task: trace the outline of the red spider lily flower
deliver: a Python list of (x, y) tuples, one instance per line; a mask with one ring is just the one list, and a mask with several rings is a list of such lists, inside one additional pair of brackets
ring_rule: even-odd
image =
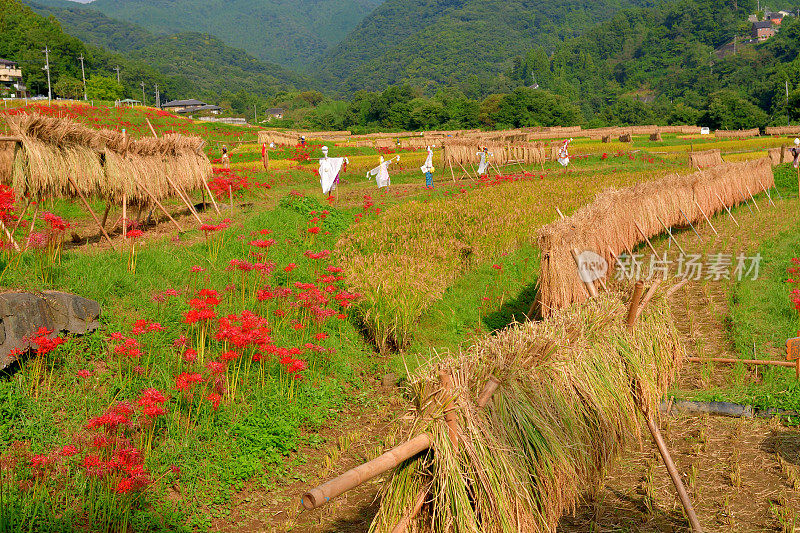
[(181, 335), (173, 342), (172, 346), (176, 348), (183, 347), (185, 347), (188, 341), (187, 337), (185, 335)]
[(293, 263), (289, 263), (284, 269), (285, 272), (290, 272), (296, 268), (297, 268), (297, 264)]
[(205, 381), (203, 377), (198, 373), (182, 373), (176, 377), (175, 390), (186, 392), (191, 388), (193, 384), (197, 383), (201, 383)]
[(240, 356), (241, 355), (234, 351), (227, 351), (222, 354), (220, 358), (225, 362), (231, 361), (239, 358)]
[(315, 335), (315, 339), (319, 341), (322, 340), (324, 340), (328, 338), (328, 334), (324, 332), (322, 332)]
[(249, 243), (249, 245), (263, 249), (267, 249), (273, 245), (277, 242), (273, 239), (268, 239), (266, 240), (254, 240)]
[(206, 271), (205, 270), (205, 269), (197, 265), (195, 265), (190, 268), (190, 272), (194, 273), (198, 273)]
[(73, 445), (66, 445), (62, 447), (63, 448), (59, 451), (59, 455), (63, 457), (71, 457), (77, 454), (78, 452), (77, 448)]
[(217, 361), (209, 361), (206, 366), (213, 375), (218, 375), (223, 374), (227, 370), (227, 366), (225, 363)]
[(143, 236), (144, 232), (140, 230), (136, 229), (137, 230), (131, 230), (126, 233), (126, 237), (131, 240), (135, 240)]
[(314, 234), (318, 234), (320, 232), (320, 228), (318, 226), (314, 226), (307, 229), (308, 233)]
[(31, 342), (37, 346), (37, 356), (45, 355), (53, 351), (60, 345), (66, 342), (62, 337), (56, 337), (51, 339), (47, 337), (53, 334), (53, 331), (48, 331), (46, 328), (42, 327), (30, 339)]
[(193, 349), (189, 348), (184, 351), (182, 358), (183, 360), (188, 363), (192, 363), (196, 361), (198, 353)]
[(498, 264), (493, 264), (492, 267), (493, 269), (500, 270), (502, 269), (502, 266)]
[(57, 232), (58, 233), (66, 231), (66, 229), (70, 227), (70, 224), (63, 219), (63, 218), (48, 212), (43, 213), (43, 218), (53, 232)]
[(92, 372), (86, 369), (83, 369), (76, 372), (77, 376), (81, 378), (85, 379), (93, 375)]
[(211, 402), (213, 411), (214, 410), (218, 410), (221, 399), (220, 395), (216, 393), (210, 393), (207, 397), (207, 399)]

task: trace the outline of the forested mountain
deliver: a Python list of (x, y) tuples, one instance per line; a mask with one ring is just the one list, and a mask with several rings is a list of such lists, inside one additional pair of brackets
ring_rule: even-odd
[(468, 80), (472, 76), (489, 77), (507, 70), (511, 65), (510, 59), (537, 43), (552, 51), (565, 39), (579, 35), (596, 22), (611, 17), (622, 8), (655, 4), (654, 0), (387, 0), (351, 32), (343, 42), (314, 64), (313, 72), (319, 75), (323, 83), (345, 93), (363, 89), (374, 90), (405, 81), (426, 89), (439, 85), (451, 85)]
[[(312, 85), (309, 80), (274, 65), (267, 65), (209, 35), (190, 33), (156, 37), (133, 25), (120, 24), (98, 13), (87, 19), (75, 3), (68, 5), (70, 12), (56, 8), (45, 8), (53, 16), (43, 17), (17, 0), (4, 0), (0, 5), (0, 56), (19, 62), (29, 88), (35, 93), (47, 93), (43, 49), (47, 45), (50, 49), (52, 82), (55, 96), (74, 96), (83, 94), (79, 56), (85, 56), (87, 78), (115, 76), (114, 67), (120, 66), (122, 96), (142, 99), (141, 85), (144, 81), (148, 101), (152, 104), (154, 84), (160, 84), (162, 100), (173, 98), (199, 98), (213, 102), (247, 100), (255, 97), (270, 98), (287, 89), (304, 88)], [(90, 44), (86, 44), (63, 29), (56, 16), (65, 20), (65, 26), (75, 23), (77, 32), (86, 37)], [(90, 43), (103, 44), (105, 39), (117, 42), (117, 51), (110, 51)]]
[[(246, 50), (255, 57), (282, 65), (297, 67), (323, 55), (328, 49), (343, 39), (345, 35), (376, 7), (382, 0), (173, 0), (165, 1), (143, 0), (95, 0), (86, 6), (110, 17), (137, 24), (152, 32), (164, 34), (193, 31), (213, 34), (229, 45)], [(44, 4), (65, 8), (65, 0), (38, 0)]]

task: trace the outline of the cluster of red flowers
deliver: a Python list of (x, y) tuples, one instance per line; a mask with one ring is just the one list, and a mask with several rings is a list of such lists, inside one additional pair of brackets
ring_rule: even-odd
[[(788, 268), (787, 271), (789, 275), (787, 282), (796, 286), (800, 284), (800, 277), (796, 277), (800, 272), (800, 258), (792, 258), (791, 261), (794, 266)], [(791, 290), (790, 300), (793, 305), (795, 310), (800, 311), (800, 289), (795, 289)]]
[(43, 218), (48, 225), (50, 229), (53, 233), (62, 233), (68, 229), (70, 225), (66, 220), (61, 217), (49, 212), (43, 213)]
[(60, 345), (67, 341), (59, 336), (52, 337), (54, 332), (48, 330), (44, 327), (40, 327), (35, 334), (31, 335), (30, 342), (37, 347), (37, 355), (40, 356), (45, 355), (51, 352)]
[(139, 342), (135, 339), (124, 336), (121, 332), (116, 332), (111, 334), (109, 339), (112, 343), (113, 352), (117, 355), (123, 355), (133, 359), (138, 358), (142, 355)]
[(0, 184), (0, 220), (7, 224), (16, 219), (16, 216), (13, 214), (14, 208), (15, 197), (13, 188), (9, 186)]
[(219, 298), (219, 293), (213, 289), (203, 289), (198, 292), (197, 298), (192, 298), (189, 302), (191, 309), (184, 315), (184, 323), (191, 324), (203, 321), (208, 321), (214, 319), (217, 315), (215, 309), (221, 302)]
[(216, 225), (208, 223), (202, 224), (200, 229), (208, 235), (208, 234), (220, 231), (226, 229), (230, 226), (232, 222), (230, 219), (226, 218), (223, 221)]
[(230, 195), (240, 196), (246, 191), (250, 189), (252, 184), (249, 176), (239, 174), (232, 169), (218, 168), (213, 168), (214, 178), (208, 183), (209, 187), (217, 198), (226, 198)]

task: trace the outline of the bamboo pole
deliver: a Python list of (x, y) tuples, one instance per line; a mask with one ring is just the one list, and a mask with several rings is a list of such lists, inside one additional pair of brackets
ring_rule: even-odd
[[(597, 290), (593, 282), (589, 281), (586, 281), (581, 277), (588, 294), (592, 299), (598, 296)], [(580, 278), (580, 269), (579, 254), (577, 249), (573, 248), (571, 251), (572, 256), (576, 265), (577, 272)]]
[(15, 251), (20, 252), (21, 250), (18, 244), (14, 238), (13, 237), (11, 233), (3, 222), (1, 218), (0, 221), (0, 226), (13, 246), (15, 250)]
[(373, 460), (358, 466), (331, 480), (305, 493), (302, 498), (302, 503), (305, 509), (310, 510), (320, 507), (339, 495), (360, 485), (396, 467), (404, 461), (430, 448), (433, 441), (428, 434), (423, 433), (404, 443), (386, 452)]
[(424, 504), (428, 491), (428, 487), (422, 487), (419, 491), (415, 499), (414, 504), (411, 510), (403, 516), (396, 526), (392, 529), (392, 533), (405, 533), (410, 523), (418, 514)]
[(174, 219), (157, 198), (143, 183), (137, 183), (137, 185), (143, 189), (153, 201), (168, 218), (178, 229), (179, 233), (184, 231), (178, 222)]
[(665, 298), (668, 298), (673, 294), (679, 290), (685, 285), (689, 282), (689, 278), (685, 278), (665, 292)]
[(448, 370), (442, 370), (439, 374), (442, 390), (441, 394), (443, 397), (443, 409), (445, 417), (445, 422), (448, 428), (448, 434), (454, 449), (458, 450), (458, 424), (453, 404), (452, 373)]
[(30, 236), (34, 229), (38, 214), (38, 203), (34, 208), (34, 210), (29, 230), (27, 239), (25, 243), (26, 252), (30, 245)]
[(122, 234), (123, 238), (127, 238), (127, 197), (126, 193), (122, 193)]
[(796, 368), (796, 363), (788, 361), (768, 360), (752, 360), (729, 358), (710, 358), (688, 357), (685, 359), (689, 362), (703, 363), (708, 362), (725, 363), (734, 364), (739, 363), (751, 365), (768, 365), (792, 368)]
[(766, 188), (761, 180), (759, 180), (759, 184), (762, 186), (762, 190), (767, 196), (770, 204), (774, 207), (776, 207), (772, 199), (768, 189)]
[(112, 248), (116, 251), (116, 247), (115, 247), (113, 242), (98, 218), (92, 209), (84, 195), (78, 188), (75, 183), (72, 177), (68, 175), (67, 177), (70, 183), (78, 194), (84, 205), (90, 213), (92, 217), (100, 229), (102, 233), (108, 241)]
[(448, 158), (448, 164), (451, 172), (451, 176), (454, 183), (456, 182), (452, 165), (452, 162), (450, 158)]
[(641, 302), (638, 308), (636, 315), (637, 320), (644, 310), (655, 294), (657, 289), (663, 280), (662, 278), (657, 278), (650, 287)]
[(683, 249), (677, 241), (671, 231), (662, 220), (658, 215), (656, 212), (656, 217), (659, 221), (662, 226), (668, 234), (671, 241), (674, 242), (681, 252), (681, 253), (685, 255), (685, 251)]
[(31, 202), (29, 198), (22, 212), (16, 222), (12, 231), (12, 235), (14, 235), (19, 227), (26, 213), (28, 208), (30, 207), (31, 203)]
[(234, 206), (233, 199), (232, 188), (232, 184), (229, 184), (229, 193), (230, 209), (232, 210)]
[(751, 199), (759, 212), (761, 212), (760, 208), (755, 200), (753, 195), (749, 188), (749, 187), (745, 182), (745, 187), (749, 194)]
[(109, 202), (108, 202), (102, 218), (101, 224), (105, 227), (111, 207), (111, 203)]
[(202, 177), (203, 184), (205, 189), (208, 193), (213, 205), (215, 210), (217, 214), (221, 214), (219, 208), (212, 192), (205, 178), (206, 177)]
[(169, 176), (170, 175), (165, 174), (165, 178), (175, 191), (187, 207), (192, 215), (194, 216), (198, 223), (202, 225), (202, 222), (194, 208), (189, 201), (184, 195), (183, 191), (179, 188)]
[(477, 400), (477, 406), (481, 408), (485, 407), (501, 383), (498, 379), (491, 375), (481, 392)]
[(652, 417), (642, 409), (643, 414), (647, 423), (649, 429), (671, 479), (674, 485), (679, 498), (685, 510), (692, 529), (696, 533), (702, 533), (702, 528), (696, 515), (690, 499), (661, 434)]
[(644, 239), (653, 253), (654, 255), (658, 256), (657, 252), (644, 232), (634, 217), (632, 219), (637, 229)]
[(732, 214), (731, 210), (722, 200), (716, 191), (713, 191), (715, 195), (720, 203), (726, 210), (730, 217), (738, 227), (740, 227), (737, 220), (735, 218)]
[(638, 310), (643, 291), (644, 284), (641, 280), (636, 282), (630, 303), (627, 316), (626, 322), (628, 330), (632, 330), (634, 324), (636, 320)]
[(684, 218), (690, 226), (695, 234), (698, 238), (698, 239), (702, 240), (702, 239), (697, 231), (689, 219), (682, 210), (680, 207), (679, 210)]
[(719, 235), (717, 231), (706, 214), (702, 208), (696, 200), (696, 198), (693, 198), (693, 201), (697, 207), (700, 211), (704, 218), (717, 236)]
[(158, 138), (158, 136), (153, 126), (149, 120), (149, 118), (146, 118), (146, 121), (153, 135), (157, 140)]

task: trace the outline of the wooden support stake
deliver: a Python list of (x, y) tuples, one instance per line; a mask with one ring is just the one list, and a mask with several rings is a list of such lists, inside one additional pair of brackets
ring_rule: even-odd
[(708, 223), (716, 235), (719, 235), (717, 231), (711, 222), (709, 218), (696, 200), (697, 199), (693, 198), (693, 201), (698, 209), (699, 209), (704, 218)]
[(217, 214), (220, 214), (220, 210), (217, 204), (213, 194), (205, 178), (203, 176), (202, 178), (203, 184), (205, 189), (208, 193), (215, 210)]
[(153, 135), (157, 140), (158, 136), (152, 124), (151, 123), (147, 117), (146, 120), (146, 121)]
[(745, 183), (745, 188), (746, 188), (751, 199), (759, 212), (761, 212), (760, 208), (755, 200), (751, 191), (750, 190), (748, 185), (746, 184)]
[(18, 244), (14, 238), (13, 237), (11, 233), (1, 219), (0, 220), (0, 226), (13, 246), (15, 250), (15, 251), (20, 252), (21, 250)]
[(327, 503), (332, 499), (351, 489), (396, 467), (401, 463), (430, 448), (433, 441), (429, 435), (423, 433), (404, 443), (386, 452), (375, 459), (352, 469), (337, 477), (305, 493), (302, 498), (302, 503), (305, 509), (309, 510), (317, 508)]
[(674, 485), (679, 498), (684, 508), (692, 529), (696, 533), (702, 533), (702, 528), (696, 515), (690, 499), (661, 434), (652, 417), (642, 409), (643, 414), (654, 441), (658, 449), (667, 470)]
[(560, 210), (556, 205), (556, 210), (562, 220), (566, 218), (564, 214), (560, 211)]
[(442, 390), (441, 394), (443, 397), (443, 409), (445, 417), (445, 421), (448, 428), (448, 433), (451, 443), (456, 451), (458, 448), (458, 426), (453, 399), (452, 375), (450, 370), (441, 370), (439, 374)]
[[(588, 293), (589, 297), (594, 298), (598, 296), (597, 290), (593, 282), (589, 281), (585, 281), (581, 278)], [(571, 251), (578, 273), (580, 278), (580, 270), (579, 253), (574, 247)]]
[(26, 249), (26, 252), (30, 245), (30, 237), (34, 229), (36, 221), (38, 214), (38, 204), (34, 209), (33, 215), (30, 226), (28, 234), (28, 238), (26, 239), (25, 246), (25, 251)]
[(165, 174), (165, 178), (175, 191), (187, 207), (192, 215), (194, 216), (198, 223), (202, 225), (202, 222), (198, 214), (195, 210), (193, 204), (192, 206), (187, 197), (185, 197), (183, 192), (174, 182), (169, 176), (170, 175)]
[(657, 214), (656, 213), (656, 218), (658, 219), (662, 226), (668, 234), (672, 242), (674, 242), (681, 252), (682, 254), (686, 255), (685, 251), (683, 249), (678, 242), (674, 236), (671, 231)]
[(107, 222), (108, 216), (110, 212), (111, 207), (111, 203), (109, 202), (108, 202), (102, 218), (101, 224), (105, 227)]
[(760, 185), (762, 186), (762, 190), (768, 197), (769, 203), (774, 207), (776, 207), (774, 203), (771, 198), (769, 191), (770, 190), (766, 188), (761, 180), (758, 180)]
[(170, 214), (165, 208), (162, 204), (152, 192), (142, 183), (137, 182), (137, 186), (141, 187), (151, 199), (176, 227), (181, 234), (184, 230), (180, 225)]
[(730, 209), (723, 201), (716, 191), (713, 191), (721, 205), (725, 208), (730, 217), (738, 227), (740, 227), (737, 220), (735, 218), (732, 214), (731, 210)]
[(784, 367), (789, 368), (796, 368), (796, 363), (792, 361), (764, 360), (737, 359), (735, 358), (711, 358), (687, 357), (685, 361), (699, 363), (712, 362), (719, 363), (736, 364), (738, 363), (750, 365), (767, 365)]
[(422, 487), (415, 498), (414, 504), (411, 510), (403, 516), (396, 526), (392, 529), (392, 533), (405, 533), (410, 523), (417, 515), (423, 506), (428, 493), (428, 487)]
[(632, 219), (637, 229), (644, 239), (653, 253), (653, 254), (657, 256), (659, 255), (644, 232), (634, 217)]
[(629, 306), (626, 323), (628, 330), (632, 330), (635, 323), (644, 285), (641, 280), (636, 282), (631, 300)]
[(689, 282), (689, 278), (685, 278), (665, 292), (665, 298), (668, 298), (673, 294), (679, 290)]
[(122, 233), (123, 239), (127, 237), (127, 196), (124, 192), (122, 198)]
[(67, 176), (70, 183), (78, 194), (84, 205), (90, 213), (92, 217), (100, 229), (102, 233), (108, 241), (112, 248), (116, 251), (116, 247), (115, 247), (113, 242), (98, 218), (92, 209), (87, 200), (83, 194), (78, 188), (71, 176)]
[(477, 406), (481, 408), (485, 407), (488, 403), (491, 398), (498, 388), (501, 383), (498, 379), (493, 376), (490, 376), (487, 382), (484, 386), (477, 400)]
[(451, 172), (451, 176), (454, 183), (456, 182), (452, 165), (452, 160), (448, 158), (448, 164)]
[(702, 239), (697, 231), (694, 227), (694, 226), (684, 212), (679, 207), (679, 210), (684, 218), (690, 226), (695, 234), (698, 238), (698, 239), (702, 240)]
[(657, 289), (663, 280), (662, 278), (657, 278), (649, 288), (647, 292), (641, 302), (637, 311), (636, 316), (636, 320), (640, 316), (645, 308), (654, 296)]

